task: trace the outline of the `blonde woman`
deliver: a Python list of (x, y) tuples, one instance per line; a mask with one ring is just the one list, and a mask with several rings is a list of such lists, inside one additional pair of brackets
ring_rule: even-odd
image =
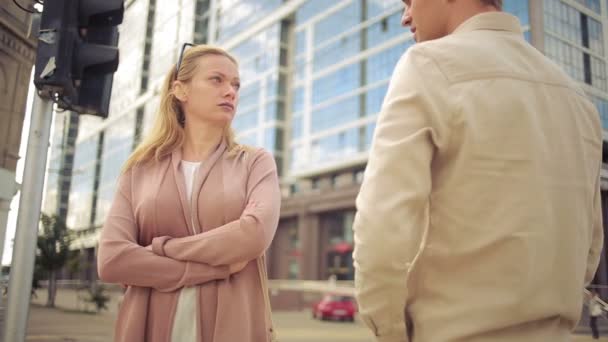
[(272, 155), (261, 149), (254, 149), (237, 144), (230, 126), (238, 103), (239, 77), (237, 62), (230, 54), (218, 48), (200, 45), (184, 50), (189, 44), (185, 44), (177, 64), (168, 74), (161, 95), (161, 102), (155, 125), (150, 135), (133, 153), (125, 164), (113, 203), (101, 234), (98, 257), (99, 276), (103, 281), (128, 285), (116, 324), (115, 341), (142, 342), (266, 342), (272, 340), (272, 329), (266, 289), (260, 277), (266, 275), (263, 262), (257, 262), (270, 244), (278, 224), (280, 205), (280, 193), (276, 166)]

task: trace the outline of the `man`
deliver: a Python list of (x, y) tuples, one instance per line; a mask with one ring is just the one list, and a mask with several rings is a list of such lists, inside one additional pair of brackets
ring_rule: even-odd
[(501, 0), (407, 0), (402, 23), (410, 27), (418, 44), (409, 49), (397, 65), (379, 118), (361, 191), (357, 199), (358, 211), (354, 225), (355, 241), (356, 292), (362, 317), (381, 342), (567, 341), (580, 316), (584, 286), (594, 277), (603, 240), (599, 183), (601, 162), (602, 132), (598, 113), (577, 84), (525, 41), (517, 18), (501, 12)]

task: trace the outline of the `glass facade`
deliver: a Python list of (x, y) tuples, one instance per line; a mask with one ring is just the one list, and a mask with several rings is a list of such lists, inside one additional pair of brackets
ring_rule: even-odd
[(109, 114), (114, 116), (123, 112), (128, 109), (137, 98), (140, 93), (139, 90), (143, 71), (141, 67), (144, 56), (144, 47), (146, 35), (146, 17), (141, 15), (147, 11), (147, 3), (144, 1), (135, 1), (125, 13), (123, 24), (119, 26), (120, 40), (119, 38), (120, 62), (116, 75), (130, 75), (130, 77), (114, 77), (112, 88), (112, 93)]
[(295, 47), (291, 63), (294, 70), (293, 81), (290, 88), (292, 101), (289, 171), (294, 172), (336, 163), (362, 154), (367, 150), (374, 122), (384, 96), (393, 67), (412, 41), (411, 34), (399, 26), (403, 5), (401, 1), (373, 1), (347, 0), (335, 2), (308, 1), (295, 12)]
[[(263, 147), (274, 154), (280, 174), (283, 174), (283, 164), (284, 156), (283, 149), (285, 132), (286, 106), (286, 92), (288, 73), (287, 57), (289, 46), (289, 33), (291, 29), (290, 21), (281, 19), (270, 25), (243, 42), (229, 49), (232, 54), (239, 60), (240, 75), (242, 82), (239, 103), (233, 125), (237, 133), (237, 139), (244, 144)], [(222, 0), (220, 4), (220, 12), (217, 29), (219, 46), (224, 41), (229, 39), (280, 6), (282, 1), (272, 0), (244, 1)]]
[(53, 129), (51, 133), (51, 144), (48, 159), (47, 173), (45, 182), (45, 200), (42, 207), (42, 212), (50, 215), (58, 212), (58, 207), (60, 203), (59, 196), (59, 184), (61, 168), (61, 160), (64, 153), (65, 143), (65, 131), (68, 126), (68, 115), (65, 113), (56, 113), (53, 123)]
[(135, 126), (135, 113), (130, 113), (121, 120), (113, 123), (105, 130), (104, 135), (103, 147), (100, 159), (99, 187), (97, 193), (96, 214), (93, 220), (96, 225), (102, 224), (111, 205), (117, 181), (124, 163), (132, 152)]
[(252, 25), (262, 19), (278, 7), (284, 1), (280, 0), (217, 0), (220, 12), (217, 30), (217, 39), (221, 41), (225, 40), (246, 30)]
[(544, 52), (572, 77), (583, 84), (584, 88), (598, 108), (604, 129), (608, 129), (608, 82), (607, 78), (604, 29), (604, 24), (608, 18), (608, 14), (603, 10), (599, 0), (543, 0), (544, 20)]
[[(308, 1), (295, 12), (296, 23), (292, 62), (293, 70), (293, 81), (290, 86), (292, 102), (291, 109), (289, 151), (289, 171), (294, 172), (342, 163), (346, 160), (364, 156), (370, 146), (376, 119), (385, 95), (392, 72), (397, 62), (409, 46), (414, 43), (408, 31), (400, 26), (403, 4), (396, 0), (367, 1), (363, 0), (345, 0), (337, 2)], [(519, 17), (529, 39), (529, 5), (527, 0), (506, 1), (504, 9)]]
[(81, 230), (90, 228), (93, 212), (94, 190), (95, 176), (97, 160), (97, 151), (99, 147), (99, 135), (96, 134), (78, 142), (75, 153), (72, 174), (72, 181), (69, 199), (69, 208), (66, 222), (69, 227), (76, 230)]
[[(371, 142), (377, 119), (395, 64), (413, 42), (410, 32), (399, 25), (404, 3), (399, 0), (309, 0), (285, 12), (292, 0), (182, 0), (177, 3), (154, 0), (127, 0), (120, 44), (121, 62), (114, 79), (110, 116), (105, 122), (93, 117), (81, 117), (74, 159), (71, 190), (66, 199), (69, 205), (67, 223), (73, 228), (102, 225), (111, 202), (121, 166), (140, 139), (151, 127), (159, 102), (155, 90), (177, 58), (181, 44), (185, 42), (205, 43), (211, 41), (230, 50), (239, 60), (242, 83), (239, 106), (233, 124), (241, 143), (263, 147), (274, 153), (282, 178), (288, 180), (326, 168), (338, 169), (343, 165), (359, 160), (363, 163)], [(535, 22), (543, 22), (544, 52), (574, 78), (581, 82), (598, 107), (604, 127), (608, 128), (608, 86), (605, 50), (604, 23), (608, 23), (607, 4), (598, 0), (542, 0), (543, 17), (536, 21), (530, 17), (530, 0), (505, 0), (505, 10), (518, 16), (530, 41), (530, 27)], [(45, 209), (58, 206), (57, 173), (61, 161), (62, 115), (56, 118), (47, 184)]]

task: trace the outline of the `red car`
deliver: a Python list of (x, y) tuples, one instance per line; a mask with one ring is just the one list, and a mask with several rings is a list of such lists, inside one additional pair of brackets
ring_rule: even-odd
[(355, 301), (353, 297), (327, 294), (324, 298), (313, 306), (312, 315), (314, 319), (319, 318), (322, 320), (330, 319), (335, 320), (348, 321), (353, 322), (355, 314), (357, 310)]

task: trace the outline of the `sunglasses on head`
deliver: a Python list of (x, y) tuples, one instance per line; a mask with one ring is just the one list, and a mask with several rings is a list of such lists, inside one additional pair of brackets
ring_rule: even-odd
[(176, 66), (176, 71), (175, 78), (177, 79), (178, 74), (182, 63), (184, 53), (186, 49), (186, 48), (195, 46), (195, 44), (189, 43), (184, 43), (181, 48), (180, 53)]

